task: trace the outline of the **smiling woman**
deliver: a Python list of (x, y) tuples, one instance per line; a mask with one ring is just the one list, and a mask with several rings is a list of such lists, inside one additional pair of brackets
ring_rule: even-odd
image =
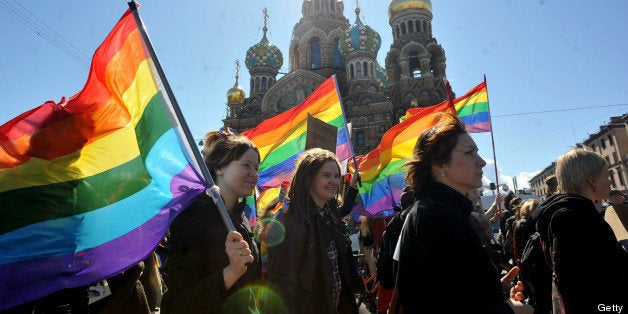
[(250, 284), (261, 277), (261, 263), (257, 246), (252, 236), (250, 225), (244, 214), (245, 203), (239, 199), (251, 194), (257, 182), (260, 157), (257, 147), (247, 138), (233, 134), (227, 131), (213, 131), (206, 134), (203, 152), (205, 163), (209, 170), (237, 232), (227, 230), (215, 204), (207, 194), (203, 194), (177, 217), (171, 225), (163, 271), (167, 289), (162, 301), (161, 313), (213, 313), (217, 312), (232, 313), (244, 312), (255, 307), (255, 301), (248, 292)]
[(332, 152), (323, 149), (315, 148), (304, 152), (297, 158), (293, 177), (288, 193), (290, 201), (288, 208), (277, 218), (285, 228), (285, 238), (281, 243), (269, 248), (268, 280), (274, 285), (285, 302), (289, 313), (357, 313), (354, 290), (358, 279), (350, 241), (344, 231), (344, 225), (340, 218), (349, 214), (358, 191), (352, 187), (348, 188), (342, 208), (338, 208), (336, 198), (340, 183), (340, 168), (337, 158)]

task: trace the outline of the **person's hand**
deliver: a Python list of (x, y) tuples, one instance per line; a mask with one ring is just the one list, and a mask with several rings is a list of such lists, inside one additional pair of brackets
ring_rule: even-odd
[(225, 243), (225, 250), (229, 258), (230, 264), (222, 270), (226, 288), (229, 289), (233, 283), (246, 272), (248, 263), (253, 263), (254, 258), (247, 242), (243, 240), (243, 238), (241, 234), (235, 231), (229, 231)]
[(360, 174), (359, 171), (355, 171), (353, 175), (352, 176), (350, 184), (351, 187), (355, 187), (356, 184), (360, 178)]
[[(503, 195), (501, 194), (497, 194), (495, 198), (492, 206), (499, 206), (499, 204), (501, 204), (503, 200)], [(499, 208), (501, 208), (500, 206)]]
[(521, 281), (517, 281), (517, 282), (513, 287), (511, 284), (519, 273), (520, 269), (518, 266), (513, 266), (504, 277), (501, 278), (501, 282), (503, 291), (504, 291), (504, 295), (508, 295), (510, 299), (517, 301), (522, 301), (526, 298), (523, 294), (524, 287)]
[(528, 304), (522, 303), (525, 298), (523, 294), (524, 287), (522, 281), (517, 281), (515, 285), (511, 287), (511, 283), (516, 277), (519, 273), (520, 270), (518, 266), (513, 266), (504, 277), (501, 278), (502, 287), (504, 291), (505, 295), (510, 296), (506, 299), (506, 303), (510, 306), (514, 313), (534, 313), (534, 308)]
[(534, 309), (531, 305), (520, 302), (522, 301), (517, 301), (510, 298), (506, 300), (507, 305), (508, 304), (515, 314), (530, 314), (534, 313)]

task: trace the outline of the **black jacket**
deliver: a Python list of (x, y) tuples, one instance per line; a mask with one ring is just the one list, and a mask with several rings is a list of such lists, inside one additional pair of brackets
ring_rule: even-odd
[(549, 250), (555, 250), (556, 271), (558, 287), (563, 299), (563, 302), (568, 313), (595, 313), (599, 304), (628, 306), (628, 253), (621, 248), (608, 224), (604, 221), (603, 217), (596, 209), (592, 201), (579, 195), (553, 195), (547, 199), (533, 215), (533, 219), (537, 222), (537, 229), (541, 235), (542, 240), (546, 242), (546, 253), (549, 257)]
[[(252, 235), (248, 220), (243, 213), (244, 203), (239, 203), (230, 215), (231, 219), (237, 230), (247, 242), (255, 259), (253, 263), (248, 265), (247, 271), (228, 291), (225, 287), (223, 275), (223, 269), (229, 265), (229, 258), (225, 251), (225, 242), (228, 231), (224, 224), (216, 206), (204, 192), (172, 222), (168, 239), (167, 248), (163, 269), (163, 276), (167, 289), (162, 300), (161, 313), (249, 313), (248, 309), (252, 300), (246, 290), (241, 290), (245, 285), (253, 283), (261, 277), (261, 266), (258, 249)], [(235, 302), (224, 303), (238, 290), (238, 296), (244, 295), (244, 299), (240, 298)]]
[(506, 303), (498, 274), (480, 240), (470, 224), (468, 219), (472, 209), (471, 201), (455, 190), (443, 184), (432, 182), (431, 186), (417, 193), (417, 200), (408, 215), (400, 237), (400, 256), (396, 287), (398, 292), (400, 304), (407, 313), (513, 313)]
[[(338, 311), (342, 313), (357, 313), (355, 294), (357, 272), (351, 249), (351, 242), (343, 232), (344, 226), (340, 218), (348, 213), (347, 208), (352, 206), (357, 190), (352, 188), (345, 199), (346, 205), (334, 212), (334, 226), (329, 226), (324, 223), (321, 216), (314, 210), (309, 216), (294, 203), (290, 203), (288, 210), (277, 218), (285, 228), (285, 239), (277, 245), (269, 247), (268, 280), (273, 288), (277, 291), (286, 305), (289, 313), (335, 313), (331, 303), (333, 278), (332, 269), (326, 250), (330, 241), (335, 241), (338, 252), (338, 265), (342, 282), (341, 299)], [(313, 200), (309, 199), (310, 206), (314, 206)]]

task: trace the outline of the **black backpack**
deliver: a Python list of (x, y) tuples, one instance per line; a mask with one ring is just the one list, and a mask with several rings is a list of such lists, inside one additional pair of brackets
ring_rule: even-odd
[[(542, 240), (539, 232), (535, 231), (528, 239), (522, 252), (519, 265), (520, 269), (519, 277), (524, 284), (524, 294), (529, 297), (529, 303), (535, 306), (536, 309), (549, 309), (551, 312), (551, 291), (552, 269), (545, 253), (546, 243)], [(538, 312), (545, 313), (543, 310)]]
[(383, 287), (387, 289), (391, 289), (395, 287), (396, 269), (396, 263), (393, 258), (395, 248), (407, 215), (411, 207), (396, 213), (387, 225), (382, 237), (382, 242), (379, 251), (376, 263), (378, 280)]

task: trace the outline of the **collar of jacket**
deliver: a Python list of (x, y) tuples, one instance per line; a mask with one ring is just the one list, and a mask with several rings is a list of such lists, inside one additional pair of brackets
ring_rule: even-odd
[(421, 190), (415, 198), (419, 200), (423, 199), (427, 199), (438, 202), (443, 202), (452, 207), (462, 215), (466, 217), (472, 212), (473, 208), (472, 202), (464, 195), (447, 185), (434, 181), (430, 185)]

